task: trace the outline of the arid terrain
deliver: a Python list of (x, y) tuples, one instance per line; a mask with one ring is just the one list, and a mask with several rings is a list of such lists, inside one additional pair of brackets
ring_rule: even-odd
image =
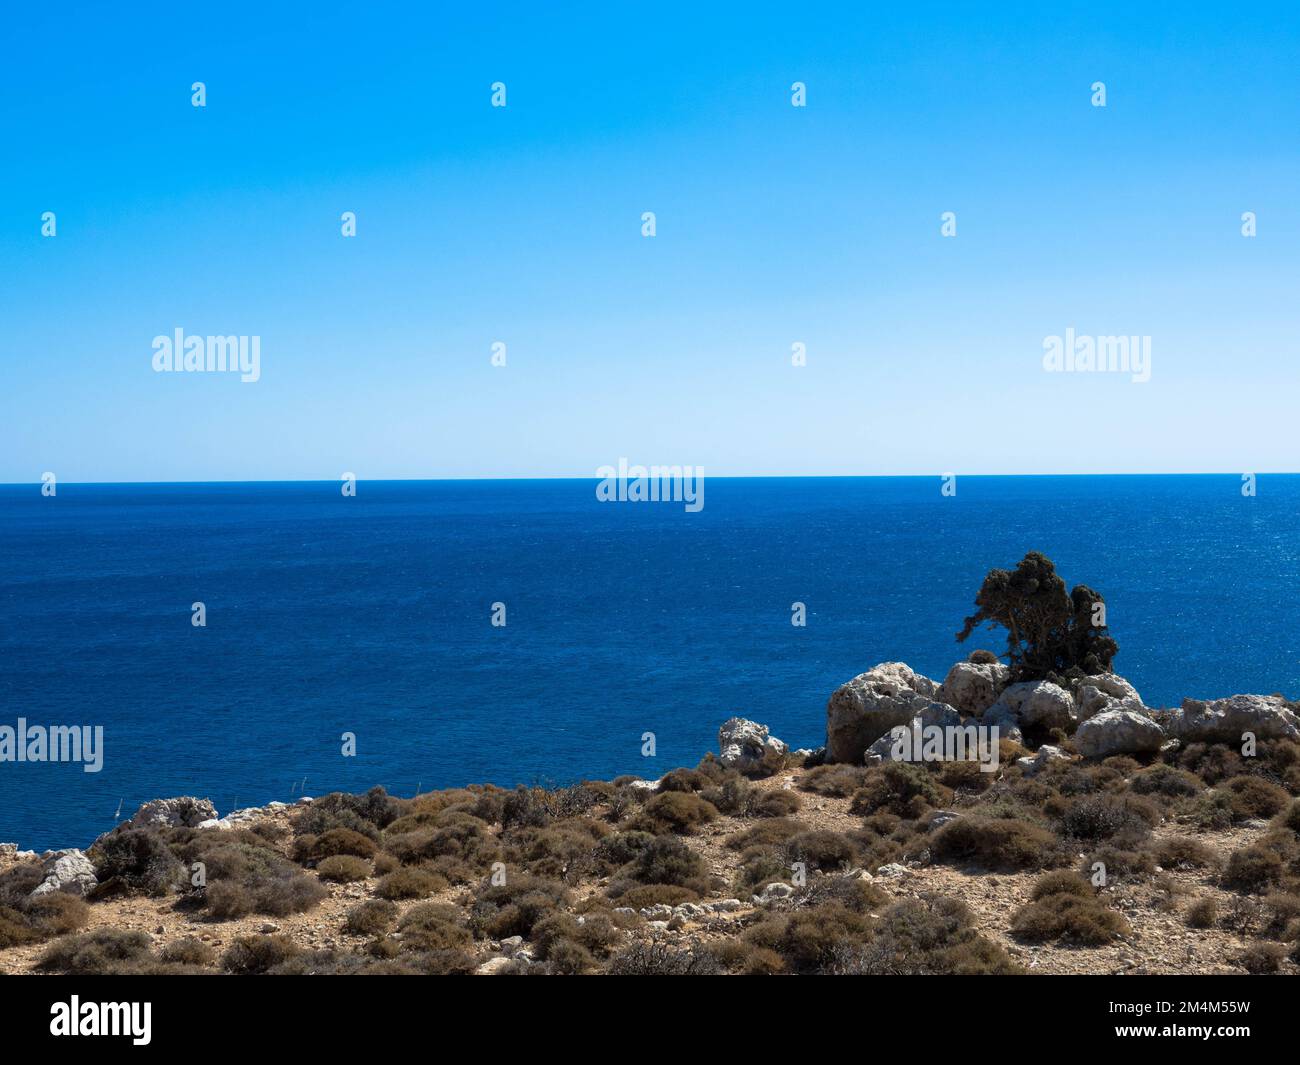
[[(630, 778), (549, 788), (475, 786), (398, 799), (375, 789), (217, 816), (206, 799), (159, 799), (85, 850), (41, 856), (0, 848), (0, 968), (5, 972), (622, 974), (971, 973), (1296, 973), (1300, 948), (1300, 744), (1290, 738), (1264, 739), (1247, 757), (1224, 743), (1166, 741), (1157, 751), (1081, 758), (1069, 729), (1056, 732), (1056, 746), (1001, 739), (997, 771), (983, 773), (976, 761), (824, 763), (825, 752), (788, 752), (761, 727), (735, 718), (723, 727), (720, 753), (653, 782)], [(960, 685), (947, 684), (946, 696), (961, 703)]]

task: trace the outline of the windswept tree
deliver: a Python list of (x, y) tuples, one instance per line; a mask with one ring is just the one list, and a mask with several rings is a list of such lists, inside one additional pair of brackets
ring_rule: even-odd
[(1039, 552), (1029, 552), (1013, 571), (994, 569), (988, 573), (975, 601), (978, 611), (967, 619), (956, 640), (962, 642), (985, 621), (1003, 627), (1008, 634), (1006, 655), (1016, 681), (1043, 679), (1066, 681), (1082, 676), (1111, 671), (1111, 661), (1119, 650), (1106, 625), (1104, 601), (1100, 595), (1085, 585), (1076, 585), (1069, 595), (1051, 560)]

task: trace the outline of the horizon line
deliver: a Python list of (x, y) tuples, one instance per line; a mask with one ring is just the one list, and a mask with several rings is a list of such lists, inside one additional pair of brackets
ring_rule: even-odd
[[(875, 479), (992, 478), (1145, 477), (1265, 476), (1294, 476), (1300, 473), (1295, 470), (1219, 470), (1215, 471), (1128, 471), (1085, 473), (963, 473), (955, 472), (911, 474), (704, 474), (707, 480), (856, 480)], [(118, 480), (56, 481), (61, 485), (98, 486), (167, 485), (325, 484), (335, 484), (342, 480), (341, 476), (334, 478), (287, 478), (172, 480)], [(603, 479), (597, 474), (582, 476), (510, 475), (423, 477), (355, 477), (357, 483), (425, 483), (503, 481), (557, 481), (598, 482)], [(0, 482), (0, 488), (39, 487), (43, 481)], [(702, 469), (702, 467), (681, 465), (682, 469)], [(660, 464), (661, 469), (675, 464)], [(648, 470), (653, 464), (644, 464)]]

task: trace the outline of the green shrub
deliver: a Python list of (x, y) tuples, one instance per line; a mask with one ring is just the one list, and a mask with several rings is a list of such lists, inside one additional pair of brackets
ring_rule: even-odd
[(175, 890), (185, 881), (185, 871), (180, 862), (156, 831), (144, 829), (120, 829), (96, 842), (89, 855), (94, 863), (98, 880), (107, 887), (111, 884), (124, 890), (160, 896)]
[(854, 793), (850, 807), (852, 813), (866, 815), (885, 810), (906, 817), (917, 817), (928, 808), (945, 806), (953, 800), (953, 792), (940, 784), (924, 766), (900, 762), (889, 762), (870, 770), (863, 787)]

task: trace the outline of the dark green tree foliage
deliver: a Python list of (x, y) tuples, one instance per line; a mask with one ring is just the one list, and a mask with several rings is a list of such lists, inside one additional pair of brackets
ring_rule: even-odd
[(986, 577), (976, 599), (977, 612), (966, 619), (957, 641), (962, 642), (985, 621), (1005, 628), (1008, 634), (1006, 655), (1015, 681), (1054, 679), (1060, 681), (1111, 671), (1111, 663), (1119, 648), (1104, 623), (1104, 603), (1100, 595), (1085, 585), (1076, 585), (1069, 595), (1051, 560), (1039, 552), (1029, 552), (1013, 571), (993, 569)]

